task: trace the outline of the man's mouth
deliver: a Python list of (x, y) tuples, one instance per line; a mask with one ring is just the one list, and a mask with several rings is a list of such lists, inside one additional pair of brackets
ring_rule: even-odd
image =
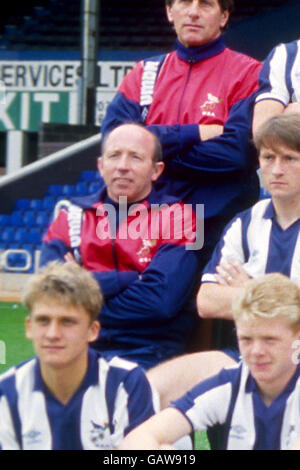
[(122, 184), (126, 184), (131, 183), (131, 179), (130, 178), (118, 177), (114, 179), (114, 182)]
[(201, 29), (204, 28), (200, 25), (196, 24), (184, 24), (184, 27), (187, 28), (197, 29)]
[(42, 348), (42, 349), (50, 351), (58, 351), (64, 349), (64, 346), (60, 345), (61, 346), (55, 345), (44, 345)]

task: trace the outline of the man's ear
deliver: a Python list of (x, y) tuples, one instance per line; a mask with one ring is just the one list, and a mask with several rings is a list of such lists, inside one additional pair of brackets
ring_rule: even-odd
[(30, 316), (27, 316), (25, 319), (25, 334), (27, 339), (32, 339), (31, 324), (31, 320)]
[(165, 167), (165, 165), (163, 161), (160, 161), (155, 163), (154, 169), (152, 177), (152, 181), (154, 182), (155, 181), (159, 178), (163, 171)]
[(100, 328), (101, 330), (100, 323), (98, 320), (96, 320), (92, 322), (90, 326), (88, 342), (92, 342), (96, 340), (97, 340), (99, 334)]
[(229, 20), (230, 14), (228, 10), (224, 10), (222, 13), (222, 16), (221, 29), (224, 29), (226, 26)]
[(166, 12), (167, 18), (169, 22), (169, 23), (173, 24), (174, 22), (172, 14), (172, 9), (171, 11), (172, 5), (167, 5), (166, 8)]
[(99, 158), (98, 156), (97, 163), (97, 167), (100, 174), (102, 176), (103, 161), (103, 157), (101, 155)]

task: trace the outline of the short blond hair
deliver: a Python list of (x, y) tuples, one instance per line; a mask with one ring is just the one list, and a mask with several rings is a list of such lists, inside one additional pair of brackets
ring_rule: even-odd
[(289, 113), (287, 114), (280, 114), (269, 119), (262, 124), (255, 133), (253, 138), (254, 144), (258, 152), (264, 147), (276, 149), (277, 146), (281, 144), (300, 153), (300, 114), (296, 113)]
[(54, 261), (50, 263), (38, 273), (33, 275), (25, 287), (22, 298), (22, 302), (26, 306), (30, 313), (37, 301), (52, 299), (57, 300), (61, 304), (82, 308), (86, 311), (92, 321), (96, 320), (101, 310), (103, 303), (103, 297), (97, 282), (91, 273), (77, 264), (72, 262), (62, 263)]
[(248, 281), (244, 289), (233, 300), (232, 307), (233, 317), (236, 322), (239, 319), (272, 318), (279, 317), (285, 319), (289, 327), (296, 330), (300, 329), (300, 290), (298, 286), (285, 275), (278, 273), (270, 273), (259, 278)]

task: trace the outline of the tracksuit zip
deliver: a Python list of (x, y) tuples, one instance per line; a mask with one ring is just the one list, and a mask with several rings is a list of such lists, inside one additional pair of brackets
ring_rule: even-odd
[(181, 97), (179, 104), (177, 118), (177, 124), (180, 124), (180, 118), (182, 105), (185, 93), (190, 79), (192, 68), (195, 63), (195, 60), (193, 59), (189, 59), (189, 61), (188, 61), (190, 65), (188, 72), (187, 77)]

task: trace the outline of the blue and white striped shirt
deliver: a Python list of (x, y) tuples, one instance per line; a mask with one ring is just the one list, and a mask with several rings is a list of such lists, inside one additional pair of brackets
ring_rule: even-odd
[(221, 238), (214, 251), (210, 261), (205, 267), (202, 278), (202, 282), (216, 282), (215, 275), (217, 266), (222, 259), (234, 259), (239, 261), (243, 266), (249, 276), (256, 278), (265, 274), (273, 272), (279, 272), (289, 277), (294, 281), (300, 281), (300, 218), (284, 231), (276, 221), (274, 209), (271, 199), (263, 199), (256, 204), (251, 208), (237, 215), (228, 225), (225, 229)]
[(264, 64), (259, 76), (259, 90), (256, 98), (256, 102), (266, 99), (273, 99), (281, 102), (286, 106), (291, 102), (300, 102), (300, 40), (299, 40), (288, 43), (281, 43), (272, 50), (264, 62)]
[(300, 438), (300, 367), (298, 366), (295, 373), (285, 388), (270, 405), (266, 406), (261, 397), (255, 382), (252, 377), (246, 364), (242, 363), (233, 368), (224, 370), (214, 377), (200, 383), (180, 399), (171, 404), (183, 413), (190, 423), (194, 430), (201, 431), (219, 425), (222, 431), (222, 449), (237, 450), (265, 450), (288, 449)]
[(58, 401), (46, 388), (41, 376), (39, 361), (35, 358), (9, 370), (0, 376), (0, 449), (7, 450), (97, 450), (112, 449), (119, 445), (123, 438), (127, 433), (154, 413), (153, 395), (149, 384), (141, 368), (135, 364), (116, 357), (109, 362), (102, 358), (94, 351), (90, 351), (88, 369), (82, 384), (72, 398), (65, 405)]

